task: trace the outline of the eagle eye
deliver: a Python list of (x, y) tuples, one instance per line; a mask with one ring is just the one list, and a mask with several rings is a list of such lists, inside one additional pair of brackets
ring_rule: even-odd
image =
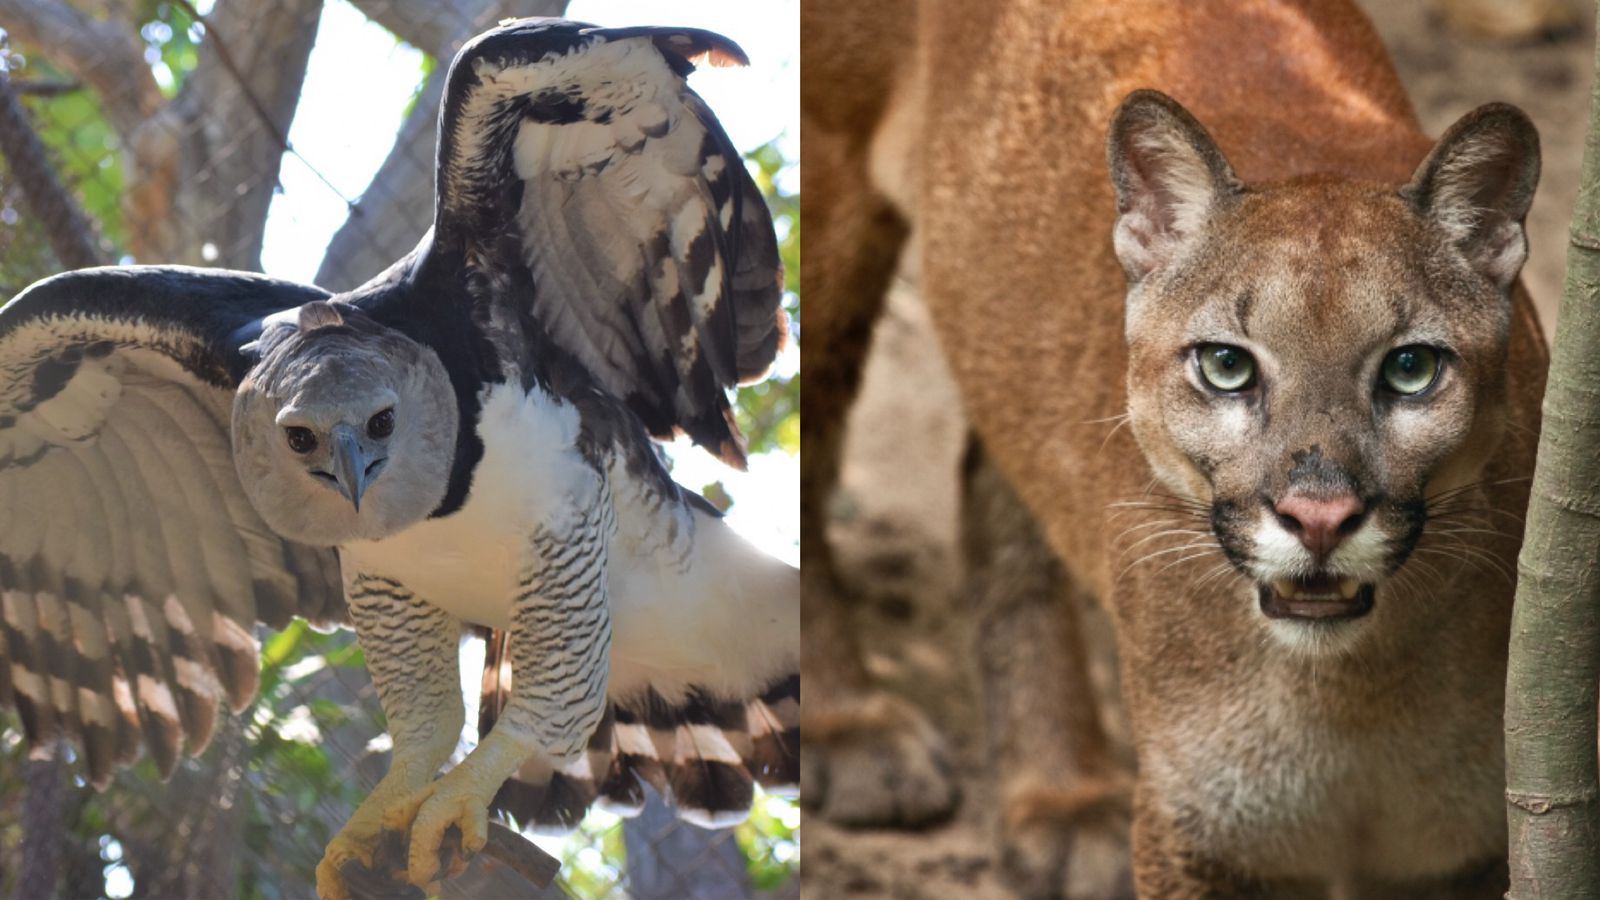
[(372, 416), (367, 423), (367, 430), (369, 437), (376, 439), (386, 438), (391, 435), (394, 429), (394, 412), (392, 407), (380, 411)]
[(283, 429), (289, 448), (297, 454), (306, 454), (315, 450), (318, 444), (315, 434), (308, 428), (296, 426), (290, 426)]

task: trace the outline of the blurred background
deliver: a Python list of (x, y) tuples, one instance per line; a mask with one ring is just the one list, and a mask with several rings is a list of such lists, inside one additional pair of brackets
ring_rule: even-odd
[[(874, 675), (923, 706), (951, 742), (962, 800), (953, 822), (917, 832), (843, 830), (812, 816), (805, 859), (806, 897), (1006, 898), (994, 836), (999, 804), (986, 753), (970, 618), (965, 615), (958, 535), (959, 467), (966, 427), (930, 323), (917, 295), (913, 266), (903, 266), (877, 330), (859, 398), (852, 412), (840, 487), (831, 504), (830, 540), (858, 606), (855, 624)], [(1472, 108), (1496, 100), (1514, 103), (1529, 113), (1542, 134), (1543, 176), (1528, 223), (1531, 252), (1523, 273), (1548, 337), (1553, 331), (1565, 269), (1567, 238), (1583, 148), (1594, 53), (1594, 4), (1585, 0), (1359, 0), (1390, 52), (1425, 130), (1435, 136)]]
[[(506, 16), (565, 15), (603, 25), (664, 24), (715, 29), (739, 42), (754, 62), (747, 70), (703, 70), (691, 78), (742, 151), (773, 208), (790, 282), (786, 302), (799, 335), (798, 0), (571, 0), (0, 0), (0, 303), (41, 277), (89, 264), (174, 263), (256, 270), (337, 290), (356, 286), (410, 249), (431, 221), (435, 123), (445, 68), (460, 43)], [(29, 760), (14, 717), (0, 710), (0, 898), (298, 898), (314, 896), (313, 871), (325, 845), (388, 766), (383, 718), (352, 634), (321, 635), (297, 625), (281, 633), (264, 633), (262, 688), (256, 705), (221, 726), (209, 749), (162, 784), (148, 759), (121, 774), (103, 795), (86, 787), (70, 752), (55, 760)], [(760, 795), (750, 821), (732, 830), (706, 831), (679, 822), (657, 800), (634, 820), (593, 812), (574, 836), (536, 839), (565, 863), (554, 896), (670, 898), (785, 897), (798, 893), (799, 811), (792, 800)], [(736, 409), (752, 450), (749, 473), (734, 473), (688, 445), (668, 447), (677, 479), (726, 509), (734, 527), (771, 553), (798, 565), (799, 346), (795, 340), (769, 381), (740, 391)], [(482, 646), (469, 641), (463, 680), (472, 724)], [(505, 896), (518, 885), (471, 882), (471, 874), (445, 896)]]

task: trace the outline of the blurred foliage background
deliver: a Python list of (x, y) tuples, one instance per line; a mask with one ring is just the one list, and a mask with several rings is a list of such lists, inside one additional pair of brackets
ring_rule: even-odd
[[(325, 7), (321, 0), (170, 2), (154, 0), (0, 0), (0, 62), (9, 99), (20, 104), (45, 151), (49, 171), (17, 166), (0, 153), (0, 301), (77, 260), (71, 246), (101, 262), (191, 263), (260, 270), (268, 205), (282, 187), (278, 165), (294, 155), (284, 147)], [(322, 849), (388, 765), (383, 718), (351, 633), (319, 634), (298, 623), (282, 633), (263, 632), (262, 689), (253, 707), (221, 724), (210, 747), (163, 784), (148, 759), (120, 773), (104, 794), (87, 787), (69, 748), (52, 760), (29, 760), (13, 715), (0, 714), (0, 897), (308, 897)], [(564, 859), (560, 887), (576, 897), (797, 897), (801, 816), (793, 800), (762, 795), (748, 822), (725, 832), (704, 832), (653, 806), (634, 821), (594, 812), (572, 837), (539, 841)], [(431, 212), (432, 131), (444, 61), (459, 43), (505, 15), (558, 14), (565, 2), (355, 0), (360, 15), (388, 30), (395, 45), (422, 50), (394, 147), (369, 186), (347, 202), (350, 218), (330, 245), (317, 281), (338, 290), (371, 275), (329, 269), (354, 235), (375, 258), (393, 259), (415, 242)], [(772, 206), (787, 270), (787, 304), (798, 343), (800, 238), (797, 140), (777, 138), (748, 152), (747, 161)], [(753, 452), (792, 460), (799, 452), (798, 348), (767, 382), (739, 390), (736, 410)], [(83, 213), (79, 225), (38, 214), (40, 193), (56, 189)], [(741, 490), (716, 478), (697, 486), (724, 509), (739, 506)], [(326, 11), (352, 12), (344, 0), (329, 0)]]

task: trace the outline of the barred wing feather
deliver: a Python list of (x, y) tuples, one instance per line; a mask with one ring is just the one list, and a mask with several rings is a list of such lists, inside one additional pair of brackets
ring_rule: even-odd
[(296, 545), (272, 534), (248, 501), (233, 468), (229, 430), (233, 392), (246, 364), (236, 349), (263, 315), (326, 295), (318, 290), (244, 274), (177, 268), (124, 268), (76, 271), (40, 282), (0, 309), (0, 590), (0, 703), (15, 707), (33, 747), (68, 738), (80, 744), (90, 780), (103, 788), (116, 767), (148, 748), (163, 775), (172, 771), (184, 749), (197, 754), (209, 740), (222, 704), (241, 709), (256, 695), (259, 665), (253, 630), (259, 620), (280, 627), (296, 614), (326, 626), (346, 620), (337, 560), (332, 551)]
[[(638, 28), (606, 29), (537, 18), (507, 24), (472, 41), (452, 63), (441, 121), (435, 244), (440, 259), (465, 260), (500, 301), (518, 305), (661, 438), (682, 432), (735, 466), (744, 465), (743, 443), (732, 415), (725, 389), (764, 377), (788, 333), (781, 306), (781, 265), (769, 212), (740, 157), (712, 113), (684, 81), (695, 57), (718, 64), (744, 63), (743, 52), (724, 37), (690, 29)], [(531, 274), (533, 296), (510, 296), (513, 271)]]

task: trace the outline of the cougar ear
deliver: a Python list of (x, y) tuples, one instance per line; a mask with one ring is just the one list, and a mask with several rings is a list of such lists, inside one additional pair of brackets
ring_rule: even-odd
[(1540, 171), (1539, 139), (1536, 128), (1523, 111), (1509, 104), (1492, 103), (1473, 110), (1456, 122), (1437, 143), (1401, 194), (1424, 216), (1441, 227), (1475, 270), (1504, 291), (1515, 280), (1527, 256), (1527, 242), (1523, 223), (1532, 201)]
[(1205, 227), (1214, 210), (1244, 188), (1208, 133), (1181, 105), (1163, 93), (1147, 89), (1133, 92), (1125, 99), (1113, 117), (1108, 138), (1108, 154), (1118, 213), (1114, 231), (1114, 249), (1131, 283), (1136, 282), (1173, 259)]

